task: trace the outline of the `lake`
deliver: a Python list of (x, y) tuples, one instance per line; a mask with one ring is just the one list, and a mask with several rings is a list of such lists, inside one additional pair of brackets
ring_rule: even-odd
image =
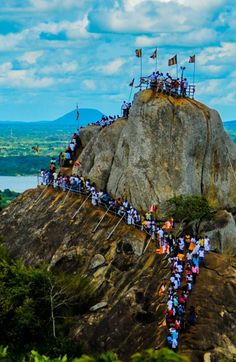
[(21, 193), (30, 188), (34, 188), (37, 187), (37, 176), (0, 176), (0, 190), (9, 189), (13, 191), (19, 192)]

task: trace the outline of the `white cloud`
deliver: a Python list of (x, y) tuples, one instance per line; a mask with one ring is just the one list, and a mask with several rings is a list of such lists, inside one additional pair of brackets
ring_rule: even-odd
[(78, 70), (78, 66), (77, 62), (73, 61), (71, 62), (65, 62), (58, 64), (51, 65), (45, 66), (40, 68), (40, 73), (42, 74), (46, 74), (69, 73), (73, 73)]
[(89, 90), (95, 90), (96, 88), (95, 82), (93, 80), (87, 79), (82, 82), (82, 83), (85, 88)]
[(45, 22), (39, 24), (34, 27), (34, 31), (39, 34), (43, 32), (56, 35), (62, 32), (66, 34), (69, 39), (78, 40), (81, 38), (84, 39), (91, 38), (96, 38), (99, 36), (96, 34), (92, 34), (87, 31), (88, 21), (87, 15), (85, 14), (83, 18), (75, 21), (74, 22), (65, 20), (58, 22)]
[(201, 65), (203, 65), (211, 63), (218, 64), (219, 61), (221, 65), (222, 64), (231, 64), (229, 63), (235, 64), (236, 52), (236, 42), (223, 42), (219, 45), (221, 46), (213, 47), (209, 47), (205, 48), (202, 52), (201, 51), (198, 57), (198, 60)]
[(90, 23), (89, 27), (92, 31), (126, 33), (167, 33), (185, 32), (193, 30), (198, 32), (202, 27), (206, 28), (216, 20), (224, 10), (223, 5), (227, 3), (227, 0), (139, 0), (124, 0), (119, 2), (113, 2), (113, 6), (100, 5), (96, 7), (89, 12), (89, 19)]
[(103, 65), (96, 67), (96, 69), (104, 74), (108, 75), (112, 75), (117, 73), (119, 72), (121, 68), (126, 62), (124, 59), (120, 58), (118, 58), (105, 65)]
[(225, 105), (235, 105), (236, 99), (236, 91), (234, 88), (234, 81), (232, 80), (224, 79), (220, 78), (222, 79), (211, 79), (200, 82), (197, 86), (197, 95), (200, 96), (205, 96), (207, 95), (210, 99), (209, 103), (213, 106), (220, 105), (220, 106)]
[(10, 33), (6, 35), (0, 35), (0, 51), (8, 51), (15, 50), (15, 49), (25, 38), (28, 33), (28, 30), (24, 30), (24, 31), (17, 33)]
[(217, 41), (217, 32), (213, 29), (203, 28), (198, 31), (194, 31), (183, 33), (175, 33), (171, 35), (171, 37), (169, 33), (162, 33), (157, 36), (153, 37), (149, 37), (146, 35), (139, 36), (136, 38), (135, 45), (138, 47), (145, 47), (156, 46), (158, 43), (158, 46), (166, 46), (164, 45), (172, 46), (174, 45), (179, 47), (180, 45), (185, 46), (195, 46), (195, 47), (204, 45), (212, 43)]
[(26, 69), (22, 70), (15, 70), (11, 68), (13, 67), (9, 65), (9, 63), (4, 64), (0, 66), (0, 71), (1, 67), (5, 68), (5, 72), (0, 74), (0, 85), (4, 87), (11, 88), (46, 88), (53, 85), (54, 84), (54, 80), (53, 78), (45, 77), (41, 77), (37, 76), (34, 70), (30, 70)]
[(42, 51), (28, 51), (30, 52), (26, 52), (22, 55), (18, 57), (18, 60), (22, 62), (25, 62), (31, 65), (36, 63), (38, 58), (42, 56), (45, 53)]
[(78, 0), (67, 0), (63, 1), (59, 0), (30, 0), (30, 5), (35, 9), (38, 11), (48, 11), (61, 9), (60, 10), (66, 9), (64, 10), (69, 10), (75, 7), (81, 7), (85, 2), (86, 1)]

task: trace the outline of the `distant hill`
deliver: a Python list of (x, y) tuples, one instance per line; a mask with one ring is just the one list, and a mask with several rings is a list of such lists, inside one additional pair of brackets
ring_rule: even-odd
[(235, 143), (236, 143), (236, 120), (234, 120), (230, 121), (224, 122), (224, 127), (227, 133), (228, 133)]
[(236, 120), (234, 120), (230, 121), (224, 122), (224, 127), (227, 128), (236, 128)]
[(53, 121), (54, 124), (61, 125), (65, 125), (65, 124), (73, 126), (76, 124), (80, 126), (84, 126), (91, 122), (96, 122), (96, 121), (101, 119), (102, 115), (103, 114), (99, 111), (95, 109), (81, 109), (79, 110), (80, 116), (78, 121), (76, 121), (76, 110), (74, 110)]
[[(0, 121), (0, 175), (24, 175), (37, 173), (39, 169), (48, 167), (49, 161), (52, 156), (57, 157), (61, 151), (65, 150), (72, 134), (81, 126), (85, 126), (90, 123), (101, 119), (102, 113), (95, 109), (80, 109), (80, 116), (79, 120), (76, 120), (76, 110), (71, 111), (55, 120), (51, 121), (24, 122), (14, 121)], [(33, 149), (35, 145), (39, 145), (39, 153), (37, 156)]]
[(35, 128), (42, 127), (42, 124), (48, 128), (54, 127), (61, 126), (72, 127), (76, 128), (82, 125), (84, 126), (91, 122), (95, 122), (101, 118), (103, 114), (99, 111), (95, 109), (90, 109), (83, 108), (79, 110), (80, 115), (79, 120), (76, 120), (76, 110), (73, 110), (60, 117), (55, 120), (49, 121), (45, 120), (39, 121), (26, 122), (22, 121), (0, 121), (1, 130), (3, 126), (9, 129), (16, 126), (16, 127)]

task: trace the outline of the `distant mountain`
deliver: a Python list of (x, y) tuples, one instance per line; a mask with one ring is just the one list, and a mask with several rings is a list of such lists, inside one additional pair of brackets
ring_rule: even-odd
[(99, 111), (95, 109), (80, 109), (79, 112), (80, 113), (79, 120), (76, 120), (76, 110), (74, 110), (53, 121), (55, 123), (63, 125), (67, 124), (68, 125), (74, 126), (76, 124), (80, 126), (84, 126), (91, 122), (96, 122), (96, 121), (101, 119), (102, 115), (103, 114)]
[(224, 127), (227, 129), (236, 129), (236, 120), (234, 120), (230, 121), (224, 122)]
[(78, 121), (77, 119), (76, 121), (76, 110), (73, 110), (60, 117), (55, 120), (49, 121), (47, 120), (27, 122), (21, 121), (0, 121), (0, 125), (7, 125), (11, 126), (16, 125), (22, 125), (30, 127), (34, 126), (37, 127), (38, 125), (42, 126), (42, 123), (47, 123), (47, 125), (52, 124), (50, 125), (55, 126), (55, 122), (58, 125), (64, 125), (69, 126), (82, 125), (84, 126), (88, 124), (88, 123), (95, 122), (101, 118), (103, 114), (99, 111), (95, 109), (85, 108), (81, 108), (83, 109), (79, 109), (80, 116)]

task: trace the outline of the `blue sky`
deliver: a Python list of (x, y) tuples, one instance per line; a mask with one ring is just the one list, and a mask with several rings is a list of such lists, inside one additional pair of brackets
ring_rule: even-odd
[(137, 84), (139, 75), (139, 59), (135, 57), (135, 48), (143, 48), (143, 74), (148, 75), (154, 70), (155, 62), (149, 57), (157, 46), (158, 51), (158, 69), (175, 74), (175, 67), (167, 67), (168, 58), (178, 54), (179, 66), (186, 66), (186, 76), (192, 80), (193, 65), (188, 63), (189, 56), (196, 53), (196, 81), (197, 85), (196, 98), (219, 111), (223, 120), (236, 119), (236, 11), (235, 0), (104, 0), (1, 0), (0, 9), (0, 120), (46, 120), (54, 119), (75, 108), (77, 102), (81, 108), (96, 108), (107, 114), (115, 114), (119, 112), (121, 103), (128, 98), (130, 89), (128, 85), (134, 76)]

